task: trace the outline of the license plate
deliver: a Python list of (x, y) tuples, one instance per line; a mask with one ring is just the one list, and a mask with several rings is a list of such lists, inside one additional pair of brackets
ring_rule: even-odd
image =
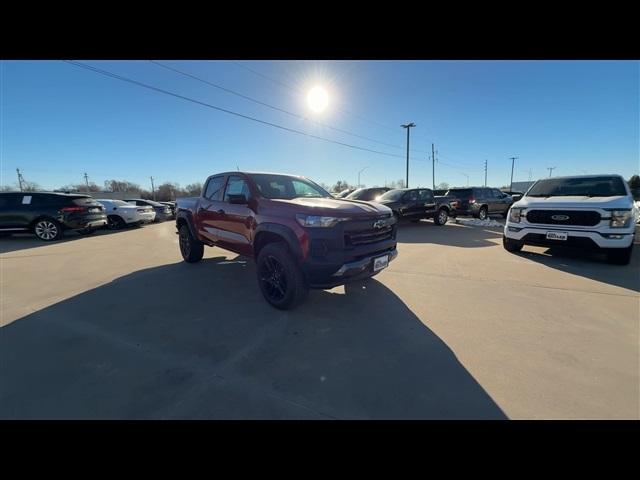
[(568, 238), (568, 233), (566, 232), (547, 232), (546, 235), (546, 239), (553, 240), (557, 240), (566, 241)]
[(374, 259), (373, 270), (375, 272), (383, 269), (387, 267), (388, 265), (388, 255), (384, 255), (386, 256), (379, 257)]

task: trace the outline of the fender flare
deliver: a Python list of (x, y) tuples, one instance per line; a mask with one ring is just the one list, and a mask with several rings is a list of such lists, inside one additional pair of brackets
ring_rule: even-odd
[(297, 260), (302, 260), (302, 250), (297, 237), (293, 230), (287, 226), (279, 224), (266, 222), (268, 223), (260, 223), (256, 229), (255, 229), (253, 234), (254, 250), (255, 252), (255, 240), (261, 232), (265, 232), (276, 234), (284, 238), (291, 252), (293, 253)]
[(176, 227), (179, 232), (179, 226), (182, 222), (186, 223), (193, 238), (199, 240), (199, 236), (195, 230), (193, 223), (192, 212), (183, 210), (177, 212), (176, 217)]

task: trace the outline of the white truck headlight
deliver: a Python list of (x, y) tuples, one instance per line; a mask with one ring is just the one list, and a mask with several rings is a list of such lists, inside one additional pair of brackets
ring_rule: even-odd
[(296, 219), (299, 224), (304, 227), (332, 227), (341, 221), (345, 220), (344, 218), (324, 216), (307, 215), (301, 214), (296, 214)]
[(521, 213), (523, 209), (521, 208), (516, 208), (512, 207), (509, 212), (509, 220), (512, 222), (516, 223), (520, 223), (521, 219)]
[(631, 210), (616, 210), (611, 212), (611, 216), (610, 227), (615, 228), (623, 228), (629, 226), (631, 218)]

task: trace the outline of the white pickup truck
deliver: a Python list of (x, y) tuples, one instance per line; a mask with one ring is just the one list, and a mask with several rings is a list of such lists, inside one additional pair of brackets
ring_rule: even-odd
[(526, 245), (549, 246), (563, 246), (598, 250), (606, 253), (608, 262), (625, 265), (630, 262), (633, 247), (636, 223), (640, 214), (638, 207), (634, 202), (627, 182), (620, 175), (592, 175), (588, 176), (559, 177), (542, 179), (536, 182), (519, 201), (511, 206), (504, 229), (503, 240), (503, 247), (510, 252), (518, 252)]

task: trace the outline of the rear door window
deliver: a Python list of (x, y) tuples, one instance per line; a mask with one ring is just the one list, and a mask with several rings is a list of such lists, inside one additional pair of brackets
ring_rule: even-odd
[(224, 186), (224, 176), (218, 176), (216, 177), (212, 177), (207, 184), (204, 195), (208, 199), (214, 201), (220, 201), (222, 198), (222, 193)]

